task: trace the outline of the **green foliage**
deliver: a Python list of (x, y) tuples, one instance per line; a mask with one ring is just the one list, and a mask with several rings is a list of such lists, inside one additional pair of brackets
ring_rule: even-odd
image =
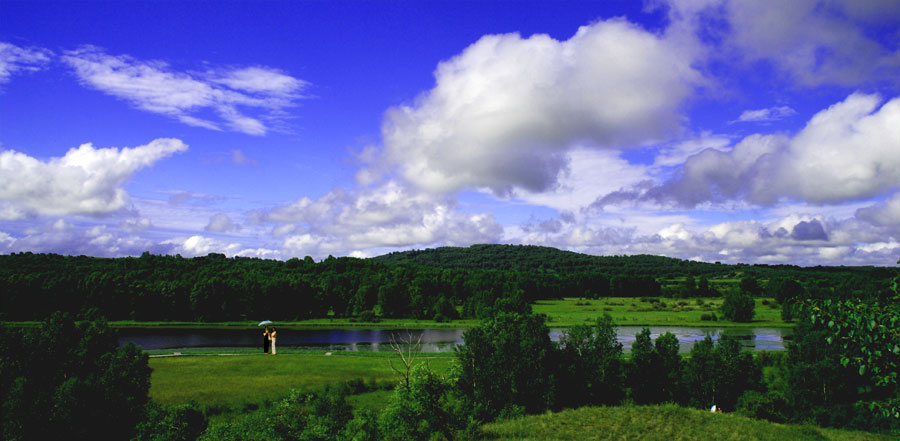
[(575, 407), (587, 404), (601, 404), (612, 405), (617, 404), (625, 397), (624, 372), (622, 358), (622, 344), (616, 340), (616, 328), (608, 314), (596, 320), (595, 326), (579, 325), (565, 330), (560, 337), (560, 348), (557, 362), (559, 367), (559, 390), (557, 401), (562, 406)]
[(658, 337), (654, 346), (651, 340), (649, 328), (643, 328), (641, 332), (637, 334), (635, 342), (632, 346), (631, 361), (628, 367), (628, 383), (631, 388), (631, 396), (636, 404), (650, 404), (674, 401), (677, 397), (678, 386), (681, 369), (681, 358), (678, 353), (679, 345), (677, 338), (674, 334), (668, 332)]
[(778, 423), (783, 423), (788, 421), (792, 413), (787, 398), (779, 391), (772, 391), (762, 392), (755, 390), (750, 390), (741, 395), (736, 405), (736, 410), (739, 414), (754, 418), (767, 420)]
[(795, 332), (796, 344), (789, 349), (789, 371), (790, 391), (795, 401), (822, 424), (841, 426), (878, 428), (900, 434), (900, 292), (895, 278), (894, 287), (895, 293), (886, 299), (810, 299), (803, 304), (801, 319)]
[(466, 331), (463, 336), (465, 344), (457, 352), (461, 371), (458, 384), (476, 419), (487, 421), (495, 419), (504, 409), (514, 406), (521, 406), (528, 413), (542, 412), (552, 405), (556, 386), (553, 366), (555, 349), (549, 338), (549, 331), (542, 316), (507, 313), (499, 313), (492, 319), (479, 326)]
[(145, 417), (136, 428), (136, 433), (132, 440), (137, 441), (192, 441), (197, 439), (206, 429), (208, 425), (208, 420), (201, 410), (197, 408), (195, 402), (176, 406), (160, 406), (152, 402), (147, 405)]
[(724, 301), (722, 307), (722, 313), (726, 319), (737, 322), (751, 322), (755, 314), (755, 303), (753, 297), (743, 291), (739, 293), (729, 293), (725, 295)]
[(454, 377), (446, 377), (433, 372), (427, 366), (419, 364), (414, 368), (411, 376), (409, 388), (403, 387), (396, 388), (389, 404), (379, 416), (378, 425), (382, 439), (386, 441), (428, 441), (438, 434), (446, 440), (458, 439), (459, 432), (465, 428), (465, 408)]
[(3, 327), (0, 336), (0, 381), (2, 385), (2, 437), (7, 440), (28, 439), (128, 439), (143, 416), (149, 387), (150, 372), (147, 355), (131, 344), (119, 348), (116, 334), (104, 321), (76, 323), (68, 314), (54, 313), (37, 328), (24, 330)]
[(746, 294), (752, 297), (758, 296), (762, 294), (762, 289), (759, 284), (756, 278), (752, 277), (743, 277), (740, 282), (739, 288), (741, 293)]
[(705, 339), (696, 342), (686, 363), (682, 380), (683, 402), (692, 407), (707, 409), (714, 405), (727, 411), (734, 411), (738, 398), (747, 390), (762, 390), (761, 378), (762, 374), (761, 368), (749, 352), (742, 352), (740, 343), (735, 339), (724, 335), (716, 344), (708, 334)]

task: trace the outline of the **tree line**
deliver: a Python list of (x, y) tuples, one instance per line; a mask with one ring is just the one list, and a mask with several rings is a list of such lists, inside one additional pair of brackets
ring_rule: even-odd
[[(329, 257), (318, 263), (309, 257), (284, 261), (210, 255), (194, 258), (145, 254), (136, 258), (103, 258), (24, 253), (0, 256), (0, 297), (3, 320), (39, 320), (57, 309), (84, 318), (98, 313), (112, 320), (163, 321), (236, 321), (264, 317), (279, 321), (326, 317), (359, 317), (369, 321), (378, 317), (447, 320), (459, 318), (490, 318), (503, 302), (525, 302), (566, 297), (708, 297), (722, 294), (709, 282), (709, 277), (743, 276), (739, 293), (796, 298), (796, 285), (815, 295), (841, 293), (856, 296), (882, 295), (887, 292), (891, 274), (887, 268), (870, 267), (834, 269), (705, 264), (655, 256), (596, 257), (543, 247), (483, 245), (463, 249), (447, 248), (391, 254), (371, 259)], [(676, 277), (685, 279), (674, 286), (663, 286), (659, 280)], [(769, 280), (765, 290), (755, 280), (764, 278)]]

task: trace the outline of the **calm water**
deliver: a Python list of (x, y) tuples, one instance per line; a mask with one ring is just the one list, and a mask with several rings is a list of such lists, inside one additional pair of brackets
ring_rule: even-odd
[[(278, 348), (314, 348), (332, 351), (390, 351), (392, 337), (398, 341), (405, 340), (408, 332), (415, 341), (421, 334), (422, 352), (450, 352), (457, 345), (463, 344), (464, 329), (436, 329), (414, 330), (366, 329), (310, 330), (292, 330), (284, 328), (278, 331)], [(120, 344), (133, 343), (147, 349), (185, 348), (192, 347), (258, 347), (262, 347), (262, 330), (249, 328), (245, 330), (222, 329), (119, 329)], [(717, 339), (724, 335), (736, 337), (748, 350), (785, 350), (784, 340), (792, 335), (793, 328), (759, 328), (741, 329), (674, 327), (650, 327), (651, 336), (654, 340), (662, 333), (671, 332), (679, 339), (681, 353), (689, 352), (695, 341), (701, 340), (708, 334)], [(628, 352), (642, 327), (622, 326), (618, 328), (618, 339)], [(551, 340), (558, 341), (562, 329), (551, 329)]]

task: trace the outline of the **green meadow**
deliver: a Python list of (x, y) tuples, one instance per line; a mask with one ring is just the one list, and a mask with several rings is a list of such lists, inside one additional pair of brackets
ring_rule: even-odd
[[(702, 327), (706, 326), (723, 327), (787, 327), (792, 325), (781, 320), (781, 308), (771, 299), (755, 299), (756, 304), (754, 319), (746, 324), (726, 321), (718, 310), (724, 300), (720, 298), (707, 298), (673, 299), (660, 297), (650, 298), (610, 297), (592, 300), (569, 298), (558, 300), (539, 300), (533, 306), (534, 313), (545, 314), (548, 318), (550, 327), (567, 327), (594, 321), (605, 313), (610, 315), (618, 326), (687, 326)], [(717, 315), (718, 321), (702, 320), (703, 315), (710, 316)]]
[[(213, 354), (185, 356), (153, 357), (148, 361), (152, 371), (150, 397), (159, 404), (180, 404), (192, 401), (204, 406), (226, 412), (244, 409), (249, 406), (261, 406), (284, 397), (291, 388), (314, 391), (328, 384), (337, 384), (355, 380), (382, 385), (396, 383), (399, 377), (390, 369), (389, 360), (399, 367), (397, 354), (391, 353), (336, 353), (326, 356), (324, 351), (288, 351), (274, 356), (262, 354), (217, 355)], [(456, 360), (453, 353), (445, 354), (423, 354), (416, 358), (438, 372), (446, 372)]]

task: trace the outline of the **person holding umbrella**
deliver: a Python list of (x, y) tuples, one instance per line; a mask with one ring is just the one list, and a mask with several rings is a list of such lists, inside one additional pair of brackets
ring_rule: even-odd
[(263, 354), (269, 354), (270, 340), (271, 340), (270, 333), (268, 326), (274, 323), (268, 320), (266, 320), (259, 323), (258, 326), (266, 326), (263, 335)]

